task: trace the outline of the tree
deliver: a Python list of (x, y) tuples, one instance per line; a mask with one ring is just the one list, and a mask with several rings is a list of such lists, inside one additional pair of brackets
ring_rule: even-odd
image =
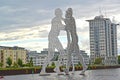
[(8, 56), (7, 60), (6, 64), (7, 63), (10, 68), (12, 64), (12, 59), (9, 57)]
[(58, 55), (55, 57), (55, 61), (57, 61), (59, 57)]
[(118, 64), (120, 64), (120, 54), (118, 57)]
[(15, 62), (14, 61), (13, 67), (17, 68), (18, 66), (19, 65)]
[(31, 57), (29, 62), (29, 66), (32, 67), (33, 65), (33, 58)]
[(102, 64), (102, 58), (96, 58), (94, 64)]
[(55, 68), (55, 63), (53, 62), (52, 61), (51, 66), (54, 66)]
[(19, 58), (17, 62), (17, 63), (21, 68), (23, 65), (23, 63), (21, 59)]
[(3, 65), (2, 61), (1, 63), (0, 61), (0, 67), (4, 66)]
[(78, 62), (78, 66), (81, 66), (81, 64), (82, 63)]

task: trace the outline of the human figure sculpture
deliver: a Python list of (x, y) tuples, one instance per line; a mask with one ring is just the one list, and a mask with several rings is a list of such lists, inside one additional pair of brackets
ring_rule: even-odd
[(51, 25), (51, 29), (48, 36), (48, 43), (49, 41), (48, 46), (48, 55), (47, 59), (46, 59), (44, 64), (43, 65), (42, 69), (40, 73), (42, 76), (42, 74), (46, 74), (45, 69), (47, 66), (47, 65), (54, 56), (55, 49), (57, 49), (60, 54), (59, 57), (58, 62), (55, 69), (56, 69), (57, 73), (60, 74), (61, 74), (60, 70), (59, 69), (60, 63), (61, 65), (61, 59), (63, 58), (61, 58), (64, 53), (65, 55), (64, 49), (61, 43), (58, 38), (60, 31), (65, 29), (65, 27), (62, 23), (63, 18), (62, 17), (62, 13), (61, 9), (57, 8), (55, 11), (55, 16), (52, 20)]
[(85, 70), (86, 72), (87, 66), (84, 62), (84, 60), (81, 54), (80, 53), (80, 52), (78, 44), (78, 37), (76, 31), (76, 26), (74, 17), (72, 15), (73, 13), (72, 8), (68, 8), (66, 12), (65, 18), (65, 22), (66, 26), (65, 28), (67, 32), (67, 37), (68, 41), (67, 50), (68, 57), (67, 66), (66, 65), (67, 69), (66, 74), (69, 74), (69, 68), (71, 64), (72, 60), (71, 62), (72, 58), (71, 60), (72, 53), (73, 53), (77, 55), (79, 59), (81, 64), (82, 64), (83, 68), (83, 69), (81, 73), (82, 74), (84, 74)]

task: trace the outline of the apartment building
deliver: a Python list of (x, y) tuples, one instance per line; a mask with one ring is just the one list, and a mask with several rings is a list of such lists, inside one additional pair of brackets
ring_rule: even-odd
[(27, 50), (24, 48), (15, 46), (15, 47), (1, 46), (0, 47), (0, 62), (3, 63), (3, 67), (4, 67), (8, 66), (6, 62), (7, 62), (7, 58), (9, 58), (9, 56), (12, 60), (12, 65), (13, 65), (15, 61), (16, 63), (18, 59), (21, 59), (24, 65), (26, 63), (26, 59), (27, 55), (25, 54), (27, 54)]
[[(34, 67), (35, 66), (41, 66), (45, 63), (44, 62), (46, 59), (48, 55), (48, 49), (42, 49), (44, 50), (40, 52), (42, 53), (38, 53), (35, 51), (30, 51), (28, 54), (28, 59), (29, 61), (31, 57), (33, 60)], [(81, 53), (79, 54), (82, 54), (84, 58), (85, 63), (88, 64), (89, 64), (89, 55), (88, 57), (87, 53), (84, 52), (86, 51), (81, 50)], [(49, 64), (53, 63), (51, 62), (56, 62), (58, 60), (59, 52), (55, 51), (54, 57), (52, 58)], [(80, 62), (77, 56), (73, 54), (71, 57), (73, 60), (73, 64), (75, 65), (79, 63)], [(67, 61), (67, 54), (64, 54), (63, 57), (63, 63), (62, 61), (61, 65), (66, 65)], [(73, 59), (72, 57), (73, 55)]]
[(102, 58), (102, 63), (108, 65), (118, 64), (117, 63), (117, 54), (118, 56), (117, 49), (117, 24), (112, 22), (109, 18), (104, 18), (104, 16), (102, 15), (98, 16), (97, 16), (93, 19), (87, 20), (89, 23), (89, 27), (90, 43), (90, 53), (91, 63), (94, 63), (95, 59), (98, 58)]

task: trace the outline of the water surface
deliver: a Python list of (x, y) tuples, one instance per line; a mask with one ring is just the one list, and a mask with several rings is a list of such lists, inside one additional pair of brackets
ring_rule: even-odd
[(39, 74), (35, 74), (21, 75), (6, 76), (5, 77), (4, 79), (0, 79), (1, 80), (120, 80), (120, 68), (116, 68), (118, 69), (108, 69), (94, 70), (90, 70), (86, 71), (86, 75), (84, 76), (78, 74), (82, 71), (76, 71), (74, 75), (73, 74), (67, 75), (63, 75), (59, 76), (55, 73), (51, 73), (51, 75), (49, 76), (39, 76)]

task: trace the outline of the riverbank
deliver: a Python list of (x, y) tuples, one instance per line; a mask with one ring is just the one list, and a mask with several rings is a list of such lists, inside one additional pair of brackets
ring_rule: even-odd
[(65, 77), (65, 75), (57, 76), (56, 73), (52, 73), (48, 76), (39, 76), (39, 74), (37, 74), (31, 75), (33, 74), (18, 75), (4, 76), (4, 79), (1, 80), (120, 80), (120, 68), (115, 68), (113, 69), (108, 69), (94, 70), (88, 70), (85, 72), (85, 76), (79, 75), (81, 71), (75, 71), (73, 76), (73, 74), (68, 75), (70, 76), (66, 75)]
[[(41, 68), (16, 68), (18, 69), (14, 68), (16, 69), (6, 69), (0, 70), (0, 76), (14, 75), (28, 74), (35, 74), (40, 72), (41, 70)], [(95, 66), (89, 66), (88, 69), (89, 70), (104, 69), (108, 69), (115, 68), (120, 68), (120, 65), (116, 66), (97, 66), (93, 65)], [(53, 72), (54, 68), (46, 68), (46, 72), (51, 73), (55, 72), (54, 71)], [(76, 66), (75, 69), (75, 71), (82, 70), (82, 67), (80, 66)], [(70, 72), (72, 69), (72, 67), (70, 67)], [(61, 67), (60, 70), (62, 71)]]

